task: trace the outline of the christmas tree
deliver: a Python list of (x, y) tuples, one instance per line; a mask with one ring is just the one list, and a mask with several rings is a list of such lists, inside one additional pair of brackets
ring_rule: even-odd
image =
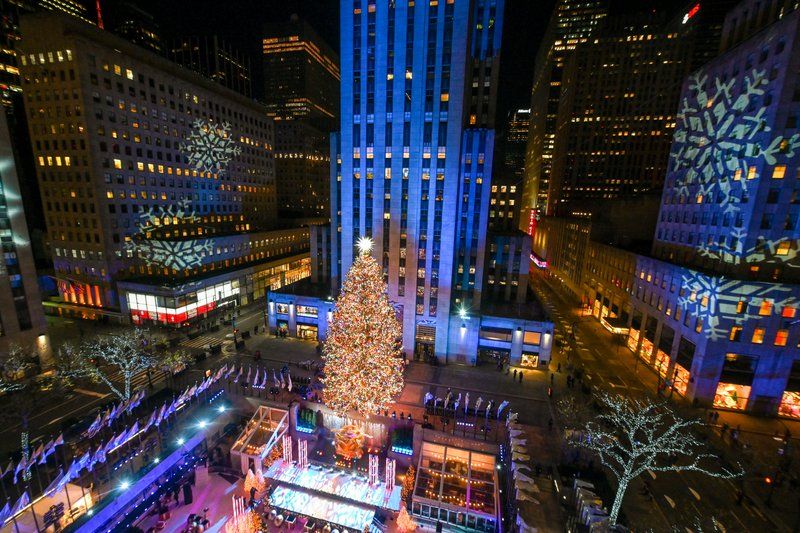
[(324, 350), (325, 402), (341, 416), (355, 410), (365, 415), (373, 414), (379, 409), (386, 409), (403, 388), (403, 368), (400, 343), (401, 329), (394, 310), (387, 296), (381, 268), (370, 254), (371, 241), (363, 239), (359, 241), (359, 253), (345, 279), (333, 313)]
[(403, 479), (401, 495), (401, 499), (408, 502), (413, 490), (415, 481), (415, 469), (413, 465), (410, 465)]
[(406, 507), (405, 503), (404, 501), (397, 519), (397, 526), (400, 531), (405, 532), (416, 530), (417, 524), (408, 513)]

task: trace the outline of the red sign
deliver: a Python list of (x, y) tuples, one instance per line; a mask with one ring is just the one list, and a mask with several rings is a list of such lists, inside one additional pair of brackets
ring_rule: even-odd
[(685, 24), (699, 12), (700, 8), (701, 7), (699, 3), (697, 3), (684, 15), (682, 23)]

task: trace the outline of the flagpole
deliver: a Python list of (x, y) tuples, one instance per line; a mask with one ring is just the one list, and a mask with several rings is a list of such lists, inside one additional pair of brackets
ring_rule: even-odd
[[(19, 527), (14, 514), (12, 514), (11, 518), (14, 525), (14, 526), (16, 533), (20, 533)], [(10, 506), (10, 500), (9, 500), (7, 502)]]

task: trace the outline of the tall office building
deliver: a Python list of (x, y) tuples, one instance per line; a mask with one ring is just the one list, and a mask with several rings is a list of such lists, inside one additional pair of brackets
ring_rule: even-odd
[(118, 35), (157, 54), (164, 54), (165, 50), (164, 44), (159, 32), (159, 27), (153, 15), (129, 0), (116, 0), (103, 14), (105, 25)]
[(549, 213), (565, 216), (608, 209), (608, 199), (630, 197), (660, 189), (665, 174), (679, 97), (683, 81), (689, 72), (692, 43), (684, 30), (688, 27), (679, 21), (667, 22), (665, 14), (649, 12), (639, 15), (608, 15), (588, 42), (579, 45), (566, 61), (563, 71), (551, 163), (547, 205)]
[(260, 104), (120, 38), (70, 18), (43, 12), (22, 17), (22, 83), (58, 288), (65, 303), (57, 310), (84, 316), (118, 316), (178, 324), (234, 303), (246, 303), (263, 296), (267, 287), (275, 288), (309, 274), (308, 229), (272, 231), (276, 224), (273, 124)]
[[(553, 328), (537, 306), (517, 305), (520, 284), (525, 289), (530, 257), (522, 252), (530, 242), (516, 237), (490, 242), (487, 236), (494, 147), (495, 107), (504, 4), (502, 0), (441, 1), (424, 4), (343, 0), (341, 4), (341, 48), (342, 82), (340, 131), (334, 136), (331, 148), (331, 197), (330, 264), (333, 287), (322, 294), (333, 295), (354, 261), (359, 238), (373, 239), (372, 253), (382, 266), (390, 297), (402, 322), (402, 344), (408, 356), (420, 359), (472, 364), (501, 360), (536, 368), (548, 363)], [(311, 330), (316, 338), (324, 338), (327, 325), (327, 299), (298, 294), (270, 293), (270, 323), (304, 336)], [(485, 278), (497, 281), (496, 299), (483, 298)], [(311, 247), (325, 248), (325, 238)]]
[(175, 40), (169, 48), (167, 55), (169, 59), (218, 83), (249, 98), (252, 96), (252, 81), (250, 59), (232, 47), (223, 40), (215, 36), (186, 37)]
[(329, 45), (321, 38), (307, 22), (294, 15), (288, 22), (267, 25), (263, 42), (264, 96), (269, 115), (278, 119), (311, 119), (316, 126), (326, 133), (338, 126), (340, 81), (339, 58)]
[(278, 212), (281, 220), (304, 220), (320, 222), (327, 222), (329, 218), (330, 200), (330, 147), (329, 134), (321, 131), (305, 120), (275, 120), (275, 168)]
[(46, 355), (49, 350), (45, 334), (46, 326), (37, 277), (20, 192), (20, 187), (10, 135), (6, 120), (5, 113), (0, 112), (0, 196), (0, 243), (3, 253), (3, 261), (0, 265), (0, 335), (0, 350), (6, 351), (13, 342), (26, 348), (33, 344), (41, 355)]
[(597, 28), (607, 12), (606, 0), (558, 0), (537, 53), (531, 97), (530, 126), (526, 158), (522, 213), (520, 228), (524, 231), (528, 229), (530, 219), (535, 215), (534, 208), (544, 211), (549, 210), (547, 203), (553, 149), (555, 144), (556, 120), (560, 97), (562, 73), (566, 59), (579, 44), (587, 42), (590, 36)]

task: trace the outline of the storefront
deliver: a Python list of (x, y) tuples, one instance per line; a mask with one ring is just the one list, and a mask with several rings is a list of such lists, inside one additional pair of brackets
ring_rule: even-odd
[(714, 407), (738, 410), (742, 410), (746, 409), (751, 390), (751, 386), (719, 382), (714, 399)]
[(311, 325), (298, 323), (297, 326), (296, 336), (301, 339), (314, 341), (318, 341), (318, 329), (316, 325)]
[(539, 364), (539, 355), (536, 353), (532, 353), (523, 351), (522, 353), (520, 366), (527, 368), (538, 368)]

